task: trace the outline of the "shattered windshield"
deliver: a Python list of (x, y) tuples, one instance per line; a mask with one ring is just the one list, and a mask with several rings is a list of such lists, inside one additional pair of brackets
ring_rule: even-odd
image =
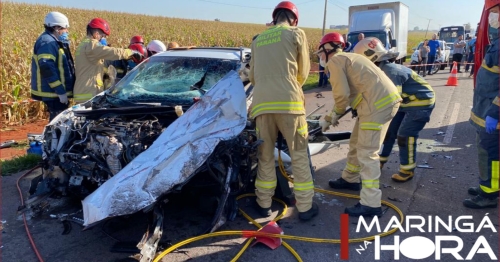
[(112, 89), (110, 93), (117, 101), (124, 100), (134, 103), (160, 103), (163, 105), (191, 105), (194, 98), (202, 96), (204, 92), (213, 86), (229, 72), (238, 68), (239, 64), (239, 60), (232, 60), (212, 58), (186, 57), (175, 57), (155, 56), (146, 61), (129, 73)]

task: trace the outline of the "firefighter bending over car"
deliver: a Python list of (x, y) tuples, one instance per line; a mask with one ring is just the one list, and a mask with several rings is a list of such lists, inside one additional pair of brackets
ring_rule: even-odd
[(76, 81), (74, 89), (74, 100), (78, 103), (87, 101), (100, 92), (104, 91), (104, 87), (103, 76), (106, 71), (104, 65), (104, 60), (110, 60), (133, 59), (138, 61), (142, 60), (143, 55), (136, 51), (129, 49), (116, 48), (107, 46), (102, 43), (103, 39), (110, 35), (110, 28), (108, 24), (104, 19), (98, 18), (94, 18), (87, 24), (87, 37), (79, 45), (75, 53), (75, 61)]
[(390, 122), (397, 112), (402, 100), (397, 88), (381, 69), (364, 56), (358, 54), (342, 52), (344, 45), (344, 38), (339, 33), (328, 33), (322, 39), (317, 53), (323, 66), (328, 69), (335, 104), (332, 112), (320, 122), (324, 132), (328, 129), (330, 125), (337, 126), (339, 117), (345, 113), (348, 106), (357, 111), (357, 118), (351, 135), (346, 165), (341, 178), (329, 181), (330, 187), (337, 189), (361, 190), (359, 203), (352, 207), (347, 208), (343, 211), (351, 216), (382, 216), (381, 201), (382, 192), (379, 188), (380, 166), (378, 152), (385, 136)]
[[(473, 106), (471, 112), (470, 123), (476, 128), (476, 142), (478, 153), (479, 175), (479, 186), (469, 188), (468, 193), (474, 197), (463, 200), (463, 205), (469, 208), (479, 209), (480, 208), (496, 208), (498, 203), (500, 166), (499, 163), (499, 105), (500, 107), (499, 92), (500, 79), (499, 77), (500, 55), (498, 34), (490, 32), (488, 32), (488, 23), (492, 30), (498, 31), (499, 25), (500, 0), (485, 0), (485, 11), (482, 17), (478, 32), (478, 37), (476, 43), (476, 55), (485, 54), (481, 65), (476, 62), (475, 67), (479, 67), (476, 76), (475, 86), (473, 100)], [(488, 34), (495, 36), (488, 48), (485, 49), (488, 39)], [(486, 21), (486, 15), (489, 21)]]
[(263, 32), (252, 42), (249, 78), (254, 88), (251, 116), (256, 122), (256, 129), (258, 138), (264, 141), (258, 152), (258, 171), (255, 184), (257, 199), (255, 207), (259, 214), (266, 217), (271, 215), (271, 205), (277, 182), (274, 153), (275, 144), (279, 131), (283, 134), (291, 154), (294, 179), (294, 190), (296, 201), (296, 206), (299, 212), (299, 219), (306, 221), (311, 219), (319, 213), (318, 205), (312, 201), (314, 194), (314, 186), (310, 168), (307, 150), (308, 146), (308, 131), (305, 113), (304, 97), (302, 86), (308, 77), (310, 66), (308, 44), (305, 32), (297, 27), (299, 15), (296, 5), (288, 1), (278, 3), (272, 14), (274, 25)]
[(358, 54), (363, 55), (376, 64), (392, 81), (396, 85), (403, 99), (398, 112), (391, 122), (384, 140), (382, 149), (380, 153), (380, 167), (381, 169), (388, 160), (396, 140), (399, 147), (400, 165), (398, 174), (392, 174), (392, 179), (397, 182), (405, 182), (413, 178), (416, 165), (416, 158), (417, 140), (419, 133), (430, 120), (430, 116), (435, 105), (435, 93), (430, 84), (410, 68), (390, 62), (399, 55), (399, 53), (387, 51), (380, 40), (374, 37), (370, 37), (362, 40), (355, 46), (353, 51)]

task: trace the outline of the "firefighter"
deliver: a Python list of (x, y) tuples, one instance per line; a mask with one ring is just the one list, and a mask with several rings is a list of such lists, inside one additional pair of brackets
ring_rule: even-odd
[(148, 57), (154, 55), (154, 54), (166, 51), (166, 47), (164, 43), (159, 40), (152, 40), (147, 46)]
[(344, 212), (352, 216), (382, 216), (381, 201), (381, 191), (379, 187), (379, 181), (380, 173), (378, 152), (385, 136), (390, 122), (397, 112), (402, 100), (397, 88), (381, 69), (364, 56), (352, 53), (343, 53), (344, 39), (339, 33), (329, 33), (323, 37), (317, 53), (320, 59), (320, 63), (328, 69), (335, 105), (331, 113), (323, 118), (320, 123), (324, 132), (331, 126), (337, 126), (339, 117), (346, 112), (347, 105), (357, 112), (357, 117), (350, 140), (346, 166), (342, 173), (341, 178), (329, 181), (329, 186), (336, 189), (361, 190), (360, 197), (360, 202), (353, 207), (346, 208)]
[(170, 42), (168, 45), (167, 50), (169, 50), (175, 48), (179, 48), (179, 44), (176, 42)]
[(74, 89), (74, 98), (75, 102), (83, 102), (88, 100), (100, 92), (104, 91), (103, 74), (106, 73), (104, 65), (104, 60), (113, 60), (130, 59), (141, 60), (143, 55), (136, 51), (130, 49), (126, 49), (110, 47), (101, 44), (100, 41), (110, 35), (110, 29), (108, 24), (104, 19), (98, 18), (94, 18), (87, 24), (87, 37), (80, 44), (75, 53), (75, 61), (76, 81)]
[(136, 58), (132, 57), (132, 59), (128, 60), (128, 63), (127, 72), (130, 71), (143, 61), (148, 57), (147, 48), (142, 45), (137, 43), (135, 44), (130, 44), (128, 48), (141, 54), (140, 58)]
[(468, 193), (474, 197), (463, 200), (463, 205), (469, 208), (497, 208), (499, 185), (499, 131), (500, 127), (499, 123), (499, 87), (500, 81), (499, 77), (500, 55), (498, 34), (495, 33), (495, 38), (491, 39), (491, 43), (485, 52), (483, 52), (485, 39), (487, 39), (488, 29), (488, 25), (485, 20), (487, 16), (489, 25), (494, 31), (498, 31), (499, 23), (500, 0), (485, 0), (484, 12), (481, 21), (481, 27), (479, 27), (478, 38), (476, 42), (476, 54), (480, 55), (484, 53), (484, 57), (481, 64), (476, 63), (477, 70), (473, 100), (473, 106), (471, 112), (470, 123), (476, 128), (476, 143), (478, 151), (479, 175), (480, 175), (479, 186), (469, 188)]
[(297, 27), (299, 16), (297, 8), (292, 2), (283, 1), (276, 6), (272, 14), (274, 26), (270, 27), (264, 31), (252, 42), (249, 78), (254, 88), (251, 116), (256, 122), (257, 137), (265, 142), (258, 149), (258, 171), (255, 183), (257, 199), (256, 208), (260, 215), (265, 216), (271, 215), (271, 205), (277, 182), (274, 153), (275, 143), (279, 132), (281, 132), (286, 141), (291, 153), (294, 182), (294, 191), (300, 220), (306, 221), (311, 219), (319, 213), (318, 205), (312, 201), (314, 194), (314, 186), (310, 168), (307, 150), (308, 144), (308, 130), (305, 116), (304, 97), (302, 87), (308, 76), (310, 69), (308, 44), (305, 32)]
[(130, 39), (130, 41), (129, 45), (136, 44), (140, 44), (144, 46), (144, 40), (142, 36), (138, 35), (134, 36)]
[(360, 41), (354, 48), (353, 52), (365, 56), (373, 62), (389, 77), (399, 90), (403, 99), (398, 112), (391, 122), (387, 133), (384, 140), (382, 149), (380, 153), (380, 169), (387, 162), (396, 139), (399, 147), (400, 164), (398, 173), (392, 175), (392, 179), (397, 182), (405, 182), (413, 178), (416, 165), (416, 158), (417, 140), (419, 133), (430, 120), (430, 116), (435, 105), (435, 93), (430, 84), (410, 68), (390, 62), (397, 57), (399, 53), (391, 52), (387, 51), (380, 40), (374, 37), (369, 37)]
[(73, 59), (69, 47), (68, 33), (69, 23), (68, 19), (64, 14), (57, 12), (51, 12), (46, 15), (44, 22), (45, 31), (40, 35), (36, 41), (32, 58), (31, 68), (32, 72), (31, 77), (31, 97), (36, 100), (43, 101), (49, 111), (50, 120), (54, 119), (61, 112), (68, 108), (68, 98), (72, 96), (75, 79), (75, 72)]

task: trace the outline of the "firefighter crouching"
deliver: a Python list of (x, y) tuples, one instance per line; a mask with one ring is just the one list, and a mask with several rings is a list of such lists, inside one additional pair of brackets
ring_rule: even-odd
[(265, 142), (258, 149), (258, 171), (255, 184), (257, 197), (256, 210), (263, 216), (270, 216), (272, 200), (277, 183), (274, 154), (275, 144), (279, 131), (283, 134), (291, 154), (294, 179), (294, 190), (296, 201), (296, 207), (299, 212), (299, 220), (310, 220), (319, 213), (318, 205), (312, 201), (314, 194), (314, 188), (307, 151), (308, 143), (308, 130), (305, 116), (304, 97), (302, 86), (309, 75), (310, 65), (307, 40), (304, 31), (296, 27), (299, 16), (296, 6), (292, 2), (285, 1), (278, 4), (272, 14), (274, 26), (261, 33), (252, 43), (249, 78), (254, 88), (251, 116), (256, 122), (257, 137)]
[(373, 37), (362, 39), (354, 48), (354, 53), (363, 55), (373, 62), (390, 78), (401, 94), (403, 99), (398, 112), (391, 122), (383, 143), (382, 149), (380, 153), (380, 169), (387, 162), (393, 147), (396, 140), (399, 147), (400, 165), (398, 174), (392, 174), (392, 179), (397, 182), (405, 182), (413, 178), (416, 165), (416, 157), (417, 141), (419, 133), (430, 120), (430, 116), (435, 106), (435, 93), (430, 84), (410, 68), (389, 62), (397, 57), (399, 53), (390, 52), (386, 50), (380, 40)]
[[(499, 98), (499, 87), (500, 83), (499, 72), (500, 61), (499, 44), (498, 34), (491, 34), (496, 36), (491, 42), (485, 53), (482, 63), (477, 72), (473, 100), (473, 106), (471, 112), (470, 123), (476, 128), (476, 142), (478, 153), (479, 175), (480, 175), (479, 186), (469, 188), (468, 193), (474, 197), (463, 200), (463, 205), (469, 208), (497, 208), (499, 189), (499, 133), (500, 125), (498, 124), (500, 103)], [(493, 30), (498, 30), (499, 26), (499, 22), (500, 0), (485, 0), (485, 10), (489, 11), (488, 21), (490, 26)], [(483, 31), (477, 35), (483, 39), (488, 39), (484, 34), (492, 33), (487, 31), (487, 24), (485, 23), (479, 29)], [(475, 50), (478, 51), (478, 45)]]
[(339, 33), (329, 33), (322, 38), (320, 46), (317, 52), (321, 63), (329, 71), (335, 105), (331, 113), (320, 122), (324, 132), (328, 129), (330, 125), (337, 126), (339, 117), (345, 112), (348, 106), (357, 111), (357, 118), (351, 135), (346, 165), (341, 178), (329, 181), (330, 188), (360, 190), (361, 201), (353, 207), (346, 208), (344, 212), (352, 216), (382, 216), (381, 201), (381, 191), (379, 187), (380, 168), (378, 152), (385, 136), (390, 122), (397, 112), (402, 100), (397, 88), (381, 69), (364, 56), (358, 54), (342, 52), (344, 45), (344, 38)]

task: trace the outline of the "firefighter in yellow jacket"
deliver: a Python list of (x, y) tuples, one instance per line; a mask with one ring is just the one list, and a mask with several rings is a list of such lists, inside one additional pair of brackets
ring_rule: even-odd
[(318, 205), (312, 202), (314, 186), (310, 169), (307, 151), (307, 125), (305, 115), (303, 85), (308, 76), (310, 68), (308, 44), (304, 31), (296, 27), (299, 16), (296, 6), (292, 2), (284, 1), (276, 6), (272, 15), (274, 25), (258, 35), (252, 44), (252, 58), (250, 62), (249, 78), (254, 88), (251, 117), (255, 118), (258, 138), (264, 141), (259, 149), (257, 178), (255, 183), (257, 199), (256, 208), (260, 215), (265, 216), (271, 215), (272, 198), (277, 184), (274, 153), (275, 144), (279, 131), (283, 134), (291, 154), (294, 179), (294, 191), (300, 220), (309, 220), (318, 214)]
[(397, 112), (402, 99), (397, 88), (384, 72), (363, 55), (349, 53), (343, 53), (344, 43), (343, 37), (337, 33), (329, 33), (322, 38), (320, 46), (317, 52), (320, 58), (320, 63), (328, 69), (335, 103), (333, 110), (321, 123), (324, 132), (328, 129), (330, 125), (336, 126), (341, 115), (345, 113), (347, 107), (350, 106), (357, 114), (356, 122), (351, 135), (346, 166), (340, 179), (328, 181), (331, 188), (341, 189), (361, 190), (359, 203), (353, 207), (346, 208), (344, 212), (352, 216), (382, 216), (381, 201), (381, 192), (379, 185), (380, 170), (378, 153), (388, 129), (389, 123)]
[(140, 53), (127, 49), (109, 47), (103, 44), (103, 40), (110, 34), (110, 29), (108, 24), (104, 19), (98, 18), (94, 18), (89, 23), (87, 27), (87, 38), (82, 41), (75, 52), (75, 69), (76, 81), (74, 89), (74, 100), (78, 103), (86, 101), (104, 90), (103, 76), (106, 71), (104, 64), (104, 60), (113, 60), (128, 59), (141, 60), (142, 56)]

